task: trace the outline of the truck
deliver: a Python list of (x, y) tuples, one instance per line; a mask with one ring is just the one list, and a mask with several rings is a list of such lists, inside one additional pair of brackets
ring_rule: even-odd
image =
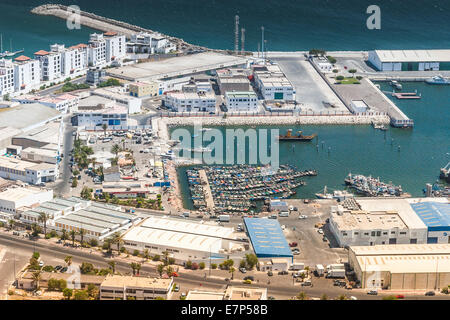
[(295, 262), (294, 260), (294, 262), (291, 266), (291, 270), (304, 270), (304, 263), (300, 262)]
[(345, 270), (345, 268), (344, 264), (330, 264), (329, 266), (328, 264), (326, 268), (327, 272), (328, 272), (332, 270), (336, 270), (337, 269), (341, 270)]
[(325, 270), (322, 264), (317, 264), (315, 269), (316, 273), (317, 276), (320, 277), (324, 275), (324, 272)]
[(343, 269), (332, 269), (327, 272), (327, 278), (345, 278), (345, 270)]
[(218, 221), (221, 222), (230, 222), (230, 215), (219, 215), (218, 217)]

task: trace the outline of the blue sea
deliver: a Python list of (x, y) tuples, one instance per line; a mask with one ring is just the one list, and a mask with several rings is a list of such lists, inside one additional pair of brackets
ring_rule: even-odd
[[(424, 0), (389, 0), (385, 1), (361, 0), (296, 0), (290, 1), (268, 0), (263, 1), (237, 0), (220, 1), (216, 0), (80, 0), (0, 0), (0, 31), (3, 35), (4, 48), (9, 50), (11, 38), (13, 48), (25, 48), (27, 55), (56, 42), (71, 44), (87, 41), (89, 33), (94, 31), (84, 27), (80, 30), (68, 30), (64, 21), (51, 17), (35, 16), (28, 12), (34, 7), (47, 2), (78, 6), (83, 10), (121, 20), (182, 38), (191, 43), (219, 49), (234, 49), (234, 17), (237, 13), (240, 17), (240, 26), (246, 29), (245, 49), (256, 51), (261, 38), (260, 26), (265, 26), (266, 49), (274, 51), (292, 51), (319, 48), (327, 50), (360, 50), (381, 49), (450, 48), (450, 42), (450, 1)], [(368, 30), (365, 22), (369, 16), (366, 12), (367, 6), (377, 4), (381, 11), (381, 30)]]

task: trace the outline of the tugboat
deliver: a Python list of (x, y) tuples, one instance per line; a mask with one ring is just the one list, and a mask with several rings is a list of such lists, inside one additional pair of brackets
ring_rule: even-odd
[(308, 135), (304, 135), (303, 136), (302, 131), (298, 131), (298, 135), (292, 135), (292, 129), (288, 129), (287, 134), (285, 135), (280, 135), (278, 139), (278, 140), (283, 141), (310, 141), (316, 137), (318, 135), (316, 134)]
[(424, 81), (428, 84), (443, 85), (448, 85), (450, 84), (450, 80), (444, 78), (443, 76), (439, 75), (437, 76), (435, 76), (429, 79), (427, 79)]

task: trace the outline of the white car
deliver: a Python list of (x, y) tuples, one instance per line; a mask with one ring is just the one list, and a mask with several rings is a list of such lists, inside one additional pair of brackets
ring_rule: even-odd
[(309, 217), (305, 215), (301, 215), (300, 214), (299, 219), (305, 219)]
[(40, 261), (39, 264), (40, 267), (43, 267), (44, 265), (44, 261)]
[(321, 234), (323, 234), (323, 229), (318, 229), (318, 233)]
[(354, 296), (350, 296), (350, 300), (359, 300)]

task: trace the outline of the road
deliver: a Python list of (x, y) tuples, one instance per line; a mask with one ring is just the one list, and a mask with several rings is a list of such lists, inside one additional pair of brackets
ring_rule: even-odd
[[(57, 91), (61, 89), (64, 85), (64, 83), (62, 83), (40, 91), (36, 93), (40, 96), (44, 96), (48, 95), (53, 94)], [(69, 81), (75, 84), (85, 83), (86, 79), (86, 76), (82, 76), (82, 77), (74, 79), (75, 80)]]
[(66, 114), (63, 119), (64, 123), (63, 152), (64, 157), (63, 157), (59, 167), (60, 171), (60, 175), (59, 178), (53, 187), (54, 193), (56, 195), (62, 196), (69, 195), (70, 191), (70, 186), (69, 182), (71, 174), (71, 171), (69, 165), (70, 156), (70, 152), (73, 147), (73, 132), (75, 131), (70, 122), (71, 116)]
[[(44, 243), (14, 236), (0, 232), (0, 246), (7, 248), (9, 252), (17, 254), (25, 262), (24, 258), (31, 256), (33, 250), (40, 252), (42, 259), (48, 264), (56, 265), (63, 264), (64, 258), (68, 255), (72, 255), (74, 264), (80, 264), (83, 262), (89, 262), (93, 264), (97, 267), (108, 268), (107, 262), (112, 259), (104, 256), (95, 255), (88, 252), (77, 249)], [(268, 288), (268, 295), (273, 296), (279, 299), (287, 299), (298, 294), (301, 290), (311, 297), (319, 297), (325, 294), (330, 298), (334, 298), (341, 294), (356, 296), (359, 299), (372, 299), (379, 300), (380, 296), (369, 296), (364, 292), (354, 290), (348, 291), (342, 288), (330, 286), (326, 287), (322, 286), (321, 282), (330, 282), (323, 278), (318, 279), (313, 278), (314, 287), (307, 287), (293, 286), (289, 276), (273, 276), (270, 284), (262, 283), (258, 283), (246, 286), (253, 287), (264, 287)], [(227, 283), (222, 278), (210, 277), (205, 278), (206, 271), (192, 271), (186, 272), (182, 270), (179, 277), (175, 281), (181, 285), (183, 292), (186, 288), (195, 289), (200, 289), (207, 288), (219, 290), (223, 289)], [(131, 270), (128, 262), (120, 261), (115, 258), (117, 271), (123, 274), (130, 274)], [(149, 265), (143, 264), (141, 270), (141, 276), (158, 276), (154, 267)], [(415, 297), (407, 295), (406, 299), (448, 299), (448, 296), (439, 295), (434, 297), (427, 297), (421, 296)], [(236, 281), (230, 283), (234, 285), (242, 285), (242, 280), (236, 280), (242, 276), (236, 272), (235, 277)], [(275, 279), (284, 279), (283, 283)], [(6, 281), (11, 283), (11, 279)], [(2, 281), (4, 286), (5, 280)]]

